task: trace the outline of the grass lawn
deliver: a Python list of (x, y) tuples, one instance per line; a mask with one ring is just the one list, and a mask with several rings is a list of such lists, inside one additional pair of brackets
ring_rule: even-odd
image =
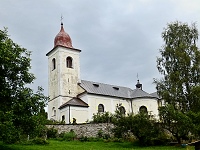
[(194, 147), (189, 147), (185, 148), (169, 146), (164, 146), (146, 147), (139, 147), (127, 142), (123, 143), (111, 142), (106, 143), (104, 142), (85, 142), (75, 141), (67, 142), (63, 141), (49, 140), (49, 143), (51, 144), (45, 145), (19, 145), (21, 144), (6, 145), (1, 142), (0, 143), (0, 150), (129, 150), (127, 149), (134, 150), (194, 150)]

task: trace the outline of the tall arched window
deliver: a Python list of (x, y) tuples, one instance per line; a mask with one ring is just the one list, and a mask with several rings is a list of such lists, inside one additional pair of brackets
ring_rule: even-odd
[(62, 118), (62, 122), (66, 121), (65, 120), (65, 115), (63, 115)]
[(123, 115), (125, 115), (126, 111), (124, 107), (122, 105), (120, 108), (120, 113)]
[(148, 113), (146, 106), (141, 106), (139, 109), (140, 113)]
[(56, 59), (54, 57), (52, 60), (52, 70), (56, 69)]
[(71, 57), (67, 57), (66, 60), (66, 64), (67, 68), (73, 68), (73, 61)]
[(52, 116), (56, 116), (56, 110), (54, 106), (52, 109)]
[(103, 104), (99, 104), (98, 106), (98, 110), (99, 114), (100, 112), (104, 112), (104, 105)]

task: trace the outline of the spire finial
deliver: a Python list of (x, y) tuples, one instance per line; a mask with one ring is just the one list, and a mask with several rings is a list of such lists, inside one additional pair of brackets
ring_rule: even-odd
[(139, 79), (138, 72), (137, 75), (137, 81), (136, 88), (138, 88), (142, 90), (142, 84), (140, 84)]
[(61, 25), (63, 25), (63, 21), (62, 23), (63, 20), (63, 17), (61, 13)]

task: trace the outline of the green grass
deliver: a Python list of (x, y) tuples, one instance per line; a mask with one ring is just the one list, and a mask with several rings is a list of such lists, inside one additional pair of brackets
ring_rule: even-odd
[(0, 150), (194, 150), (194, 147), (189, 147), (185, 148), (169, 146), (162, 146), (146, 147), (142, 147), (134, 146), (133, 144), (126, 142), (122, 143), (112, 142), (105, 143), (107, 142), (86, 142), (74, 141), (68, 142), (62, 141), (50, 140), (48, 145), (25, 145), (17, 144), (7, 145), (0, 142)]

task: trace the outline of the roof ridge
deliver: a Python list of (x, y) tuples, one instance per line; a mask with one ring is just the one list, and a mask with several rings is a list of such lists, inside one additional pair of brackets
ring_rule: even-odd
[(96, 83), (97, 84), (110, 85), (108, 86), (119, 87), (126, 88), (132, 90), (134, 90), (129, 87), (122, 86), (116, 85), (105, 83), (98, 82), (85, 80), (80, 80), (82, 81), (91, 82), (95, 84)]

